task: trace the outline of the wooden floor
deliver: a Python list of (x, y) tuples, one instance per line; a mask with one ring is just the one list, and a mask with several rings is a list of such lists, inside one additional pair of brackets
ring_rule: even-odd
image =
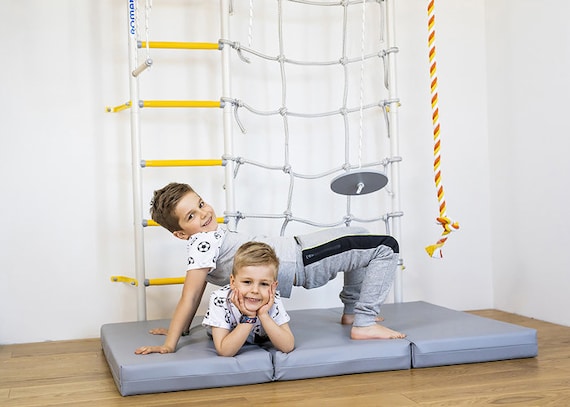
[(101, 349), (99, 339), (52, 342), (33, 344), (7, 345), (0, 347), (0, 406), (162, 406), (271, 406), (275, 405), (296, 406), (454, 406), (471, 405), (570, 406), (570, 328), (493, 310), (471, 312), (478, 315), (538, 329), (539, 356), (535, 358), (387, 372), (382, 372), (233, 387), (122, 397), (117, 391)]

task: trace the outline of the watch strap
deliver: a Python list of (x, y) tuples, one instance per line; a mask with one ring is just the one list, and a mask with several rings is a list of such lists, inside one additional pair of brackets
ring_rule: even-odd
[(243, 314), (240, 318), (239, 322), (242, 324), (244, 323), (251, 324), (255, 324), (257, 321), (257, 317), (251, 317), (244, 315)]

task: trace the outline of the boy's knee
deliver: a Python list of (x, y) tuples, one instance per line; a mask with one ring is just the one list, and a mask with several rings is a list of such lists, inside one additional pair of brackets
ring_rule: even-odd
[(397, 240), (392, 236), (386, 235), (387, 236), (382, 236), (382, 240), (381, 245), (383, 245), (389, 247), (395, 253), (399, 253), (399, 245)]

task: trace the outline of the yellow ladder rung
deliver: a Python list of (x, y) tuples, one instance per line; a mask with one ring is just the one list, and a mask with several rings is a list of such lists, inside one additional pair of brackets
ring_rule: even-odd
[[(142, 225), (144, 226), (142, 227), (151, 227), (160, 226), (160, 224), (151, 219), (143, 219)], [(226, 223), (226, 218), (224, 217), (217, 217), (216, 220), (218, 224), (221, 224)]]
[(125, 110), (131, 107), (131, 101), (129, 101), (125, 103), (124, 104), (113, 107), (107, 106), (106, 108), (106, 112), (110, 112), (114, 113), (119, 112), (123, 110)]
[(128, 277), (122, 276), (111, 276), (111, 281), (114, 282), (121, 282), (128, 283), (135, 286), (138, 286), (138, 282), (136, 279)]
[[(149, 48), (174, 49), (187, 49), (218, 50), (222, 49), (222, 45), (220, 43), (198, 42), (181, 42), (159, 41), (149, 41), (148, 44)], [(147, 44), (146, 41), (141, 41), (139, 47), (140, 48), (146, 48)]]
[[(223, 107), (223, 102), (214, 100), (213, 101), (201, 100), (148, 100), (146, 101), (142, 100), (138, 102), (140, 108), (215, 108), (219, 108)], [(106, 112), (116, 113), (131, 108), (131, 100), (125, 103), (114, 107), (108, 106), (105, 107)]]
[(225, 166), (225, 160), (219, 159), (198, 159), (196, 160), (141, 160), (141, 167), (165, 167), (188, 166)]
[(139, 102), (139, 107), (144, 108), (209, 108), (222, 107), (222, 101), (190, 100), (143, 100)]
[(144, 281), (145, 286), (163, 285), (184, 284), (185, 278), (183, 277), (176, 277), (174, 278), (163, 278), (149, 279), (145, 279), (145, 283)]

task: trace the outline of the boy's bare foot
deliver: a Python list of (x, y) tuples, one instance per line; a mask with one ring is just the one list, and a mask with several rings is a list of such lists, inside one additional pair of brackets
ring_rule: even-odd
[(374, 339), (398, 339), (405, 338), (406, 335), (388, 328), (381, 325), (376, 324), (371, 326), (361, 327), (352, 327), (351, 332), (351, 339), (359, 340)]
[[(346, 325), (352, 325), (354, 321), (354, 314), (343, 314), (341, 320), (341, 324)], [(384, 318), (380, 316), (377, 316), (376, 321), (376, 322), (380, 322), (384, 321)]]
[(149, 333), (155, 335), (167, 335), (168, 331), (168, 329), (164, 328), (156, 328), (149, 330)]

